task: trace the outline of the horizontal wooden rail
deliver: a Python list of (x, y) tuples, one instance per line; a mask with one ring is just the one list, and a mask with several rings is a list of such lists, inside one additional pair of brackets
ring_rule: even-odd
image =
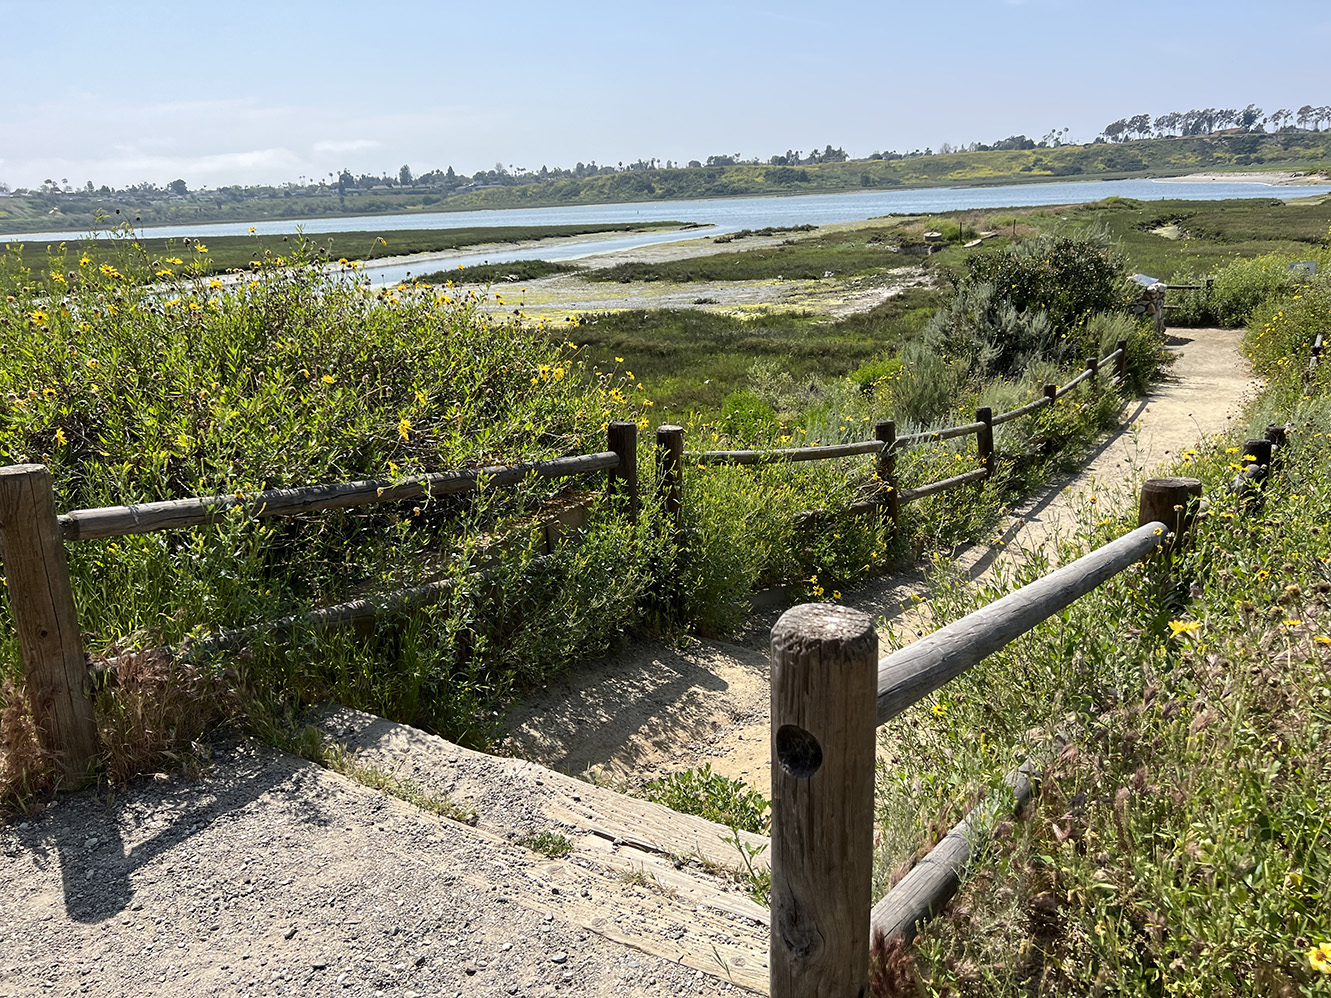
[(621, 457), (610, 451), (515, 465), (468, 469), (424, 475), (400, 481), (362, 481), (243, 494), (182, 499), (74, 511), (58, 517), (65, 540), (86, 540), (185, 528), (210, 523), (231, 508), (244, 507), (256, 518), (296, 515), (321, 510), (469, 492), (484, 478), (489, 485), (506, 486), (518, 484), (528, 477), (557, 478), (617, 468)]
[(1055, 397), (1061, 397), (1083, 382), (1095, 375), (1096, 371), (1092, 368), (1088, 368), (1056, 390)]
[(989, 475), (986, 468), (980, 468), (914, 489), (902, 489), (900, 493), (900, 503), (905, 504), (953, 488), (984, 479)]
[(1037, 411), (1052, 404), (1052, 400), (1047, 397), (1043, 397), (1009, 412), (995, 415), (992, 421), (993, 425), (1000, 425)]
[(794, 462), (824, 460), (879, 453), (883, 446), (881, 442), (873, 440), (823, 446), (766, 450), (749, 450), (690, 452), (684, 454), (685, 460), (699, 465), (753, 465), (767, 463)]
[(1164, 542), (1170, 531), (1164, 522), (1151, 522), (969, 615), (880, 660), (878, 670), (878, 724), (883, 724), (972, 667), (977, 663), (1141, 559)]
[(1036, 773), (1041, 769), (1031, 760), (1006, 775), (1004, 789), (989, 794), (959, 822), (870, 911), (871, 936), (876, 938), (880, 933), (886, 941), (899, 937), (908, 942), (915, 936), (919, 924), (941, 911), (960, 885), (961, 877), (978, 843), (987, 839), (996, 820), (1003, 814), (1018, 815), (1032, 798)]
[(978, 433), (987, 425), (979, 421), (937, 431), (928, 431), (898, 436), (896, 443), (899, 450), (904, 447), (929, 442), (936, 442)]

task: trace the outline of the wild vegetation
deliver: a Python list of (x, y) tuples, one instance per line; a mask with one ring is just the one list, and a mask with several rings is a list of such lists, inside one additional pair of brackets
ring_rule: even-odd
[[(1331, 971), (1331, 941), (1324, 915), (1331, 878), (1331, 828), (1322, 799), (1331, 768), (1326, 736), (1331, 720), (1330, 560), (1325, 556), (1331, 462), (1331, 381), (1325, 364), (1311, 382), (1303, 376), (1313, 336), (1331, 333), (1331, 287), (1324, 278), (1275, 290), (1256, 307), (1245, 344), (1267, 386), (1231, 437), (1204, 441), (1181, 456), (1175, 471), (1202, 479), (1211, 503), (1187, 550), (1171, 565), (1159, 559), (1118, 577), (921, 704), (882, 734), (891, 751), (879, 804), (884, 846), (879, 865), (881, 891), (988, 786), (1025, 758), (1048, 761), (1040, 792), (1026, 815), (1001, 824), (957, 900), (909, 946), (879, 952), (877, 994), (1045, 995), (1098, 993), (1180, 995), (1321, 994)], [(1258, 505), (1227, 489), (1243, 459), (1242, 443), (1272, 422), (1289, 425), (1291, 443)], [(976, 588), (941, 569), (929, 608), (941, 625), (1046, 570), (1037, 556), (991, 586)], [(1083, 534), (1063, 555), (1119, 534), (1131, 524), (1086, 502)]]
[[(677, 222), (661, 221), (644, 223), (511, 226), (341, 232), (263, 237), (254, 234), (200, 238), (174, 237), (133, 238), (130, 248), (136, 253), (135, 273), (152, 280), (246, 272), (301, 261), (292, 251), (299, 242), (310, 257), (326, 263), (358, 263), (376, 258), (440, 252), (471, 246), (512, 243), (609, 232), (639, 231), (679, 226)], [(65, 242), (42, 241), (25, 244), (16, 240), (30, 258), (68, 256)], [(126, 251), (125, 239), (109, 235), (102, 239), (79, 240), (77, 244), (83, 251)]]
[[(843, 509), (871, 488), (872, 462), (842, 462), (815, 467), (718, 468), (686, 474), (683, 535), (664, 528), (647, 479), (646, 515), (634, 523), (591, 482), (530, 482), (517, 489), (276, 520), (256, 520), (240, 506), (214, 526), (71, 545), (70, 563), (86, 644), (94, 660), (117, 659), (119, 684), (97, 695), (110, 776), (122, 780), (225, 716), (279, 741), (290, 717), (308, 704), (333, 698), (473, 744), (485, 743), (497, 713), (516, 692), (632, 633), (723, 632), (743, 616), (747, 592), (775, 582), (817, 578), (810, 591), (829, 594), (896, 557), (880, 525), (808, 539), (795, 514), (812, 508)], [(624, 366), (587, 364), (586, 326), (571, 321), (553, 329), (481, 312), (482, 293), (409, 286), (372, 290), (353, 273), (327, 274), (308, 240), (291, 244), (289, 266), (266, 268), (231, 286), (206, 277), (149, 280), (153, 264), (129, 238), (109, 251), (87, 246), (36, 260), (13, 246), (0, 259), (6, 296), (0, 307), (0, 442), (6, 462), (40, 461), (52, 468), (60, 510), (364, 478), (392, 480), (415, 473), (600, 450), (609, 419), (649, 420), (653, 400)], [(821, 393), (804, 397), (791, 372), (770, 361), (751, 389), (774, 415), (765, 422), (738, 399), (727, 415), (747, 438), (796, 443), (864, 438), (907, 381), (890, 364), (852, 381), (823, 376)], [(447, 598), (423, 611), (387, 613), (369, 630), (255, 638), (238, 656), (204, 652), (206, 635), (430, 582), (446, 584)], [(24, 723), (13, 624), (3, 625), (8, 793), (33, 787), (31, 730)], [(535, 541), (544, 518), (573, 502), (590, 506), (581, 540), (541, 556)], [(1118, 404), (1101, 395), (1039, 427), (1064, 439), (1087, 439)], [(975, 530), (1003, 493), (993, 489), (989, 499), (904, 534), (902, 541)], [(908, 482), (974, 459), (942, 446), (902, 464)], [(997, 405), (1034, 390), (1034, 382), (964, 381), (964, 393), (991, 393)], [(705, 446), (721, 436), (711, 423), (694, 421), (689, 439)], [(184, 641), (201, 649), (183, 661), (154, 652)], [(1054, 359), (1030, 376), (1063, 379)], [(1008, 484), (1039, 471), (1036, 456)]]

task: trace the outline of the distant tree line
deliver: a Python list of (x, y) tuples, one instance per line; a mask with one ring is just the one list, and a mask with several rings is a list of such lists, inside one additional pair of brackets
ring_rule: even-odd
[(1184, 112), (1172, 111), (1154, 118), (1145, 113), (1118, 119), (1105, 126), (1099, 137), (1103, 141), (1123, 142), (1135, 138), (1187, 136), (1205, 135), (1233, 128), (1245, 132), (1264, 131), (1269, 124), (1275, 132), (1289, 126), (1292, 120), (1299, 128), (1320, 130), (1323, 123), (1331, 122), (1331, 106), (1314, 106), (1306, 103), (1296, 111), (1283, 107), (1267, 114), (1261, 107), (1251, 103), (1244, 108), (1216, 108), (1192, 109)]
[[(502, 162), (468, 175), (456, 172), (452, 166), (416, 174), (408, 164), (382, 174), (354, 173), (348, 169), (277, 185), (229, 186), (191, 191), (183, 179), (174, 179), (162, 187), (147, 181), (119, 189), (87, 181), (83, 187), (72, 186), (67, 178), (45, 180), (37, 190), (15, 189), (13, 194), (40, 195), (63, 200), (93, 200), (114, 195), (131, 202), (146, 203), (173, 197), (213, 203), (220, 208), (226, 203), (257, 198), (281, 198), (295, 195), (358, 196), (376, 192), (409, 190), (420, 193), (426, 205), (442, 198), (493, 187), (515, 187), (554, 181), (581, 181), (597, 177), (626, 175), (629, 188), (645, 184), (647, 174), (658, 178), (662, 171), (701, 170), (750, 165), (770, 167), (765, 177), (773, 183), (809, 183), (809, 175), (797, 167), (851, 162), (845, 149), (829, 145), (806, 152), (790, 148), (766, 158), (744, 158), (739, 152), (714, 154), (685, 162), (653, 158), (610, 164), (578, 161), (572, 168), (541, 166), (537, 171)], [(1156, 117), (1142, 113), (1110, 122), (1094, 140), (1094, 144), (1127, 142), (1133, 139), (1206, 136), (1221, 132), (1260, 133), (1269, 125), (1278, 132), (1291, 126), (1319, 131), (1331, 121), (1331, 106), (1304, 105), (1296, 110), (1281, 108), (1268, 113), (1253, 103), (1243, 108), (1208, 108), (1169, 112)], [(867, 161), (892, 161), (955, 153), (1058, 148), (1067, 144), (1068, 127), (1052, 129), (1037, 140), (1018, 133), (992, 142), (942, 143), (936, 153), (932, 147), (907, 151), (873, 151)], [(11, 193), (9, 185), (0, 181), (0, 196)], [(1124, 163), (1120, 169), (1138, 168)], [(1068, 166), (1066, 172), (1080, 172)]]

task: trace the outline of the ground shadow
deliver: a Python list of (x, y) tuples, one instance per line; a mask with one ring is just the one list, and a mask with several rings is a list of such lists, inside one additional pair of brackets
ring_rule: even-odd
[[(100, 923), (132, 907), (135, 872), (177, 849), (205, 829), (240, 812), (268, 792), (292, 783), (306, 763), (266, 748), (258, 752), (247, 742), (231, 741), (215, 755), (208, 769), (197, 779), (181, 774), (140, 778), (127, 787), (113, 790), (105, 786), (58, 795), (39, 818), (19, 823), (12, 831), (40, 870), (56, 864), (60, 870), (65, 911), (70, 920), (82, 923)], [(293, 793), (292, 806), (309, 824), (328, 824), (316, 803)], [(162, 829), (146, 839), (134, 833), (150, 823)]]

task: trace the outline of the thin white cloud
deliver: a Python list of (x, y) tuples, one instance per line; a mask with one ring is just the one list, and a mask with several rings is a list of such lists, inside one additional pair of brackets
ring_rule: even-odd
[(369, 139), (353, 139), (351, 140), (325, 140), (314, 143), (312, 149), (316, 154), (329, 153), (347, 153), (376, 148), (382, 145), (381, 141)]

